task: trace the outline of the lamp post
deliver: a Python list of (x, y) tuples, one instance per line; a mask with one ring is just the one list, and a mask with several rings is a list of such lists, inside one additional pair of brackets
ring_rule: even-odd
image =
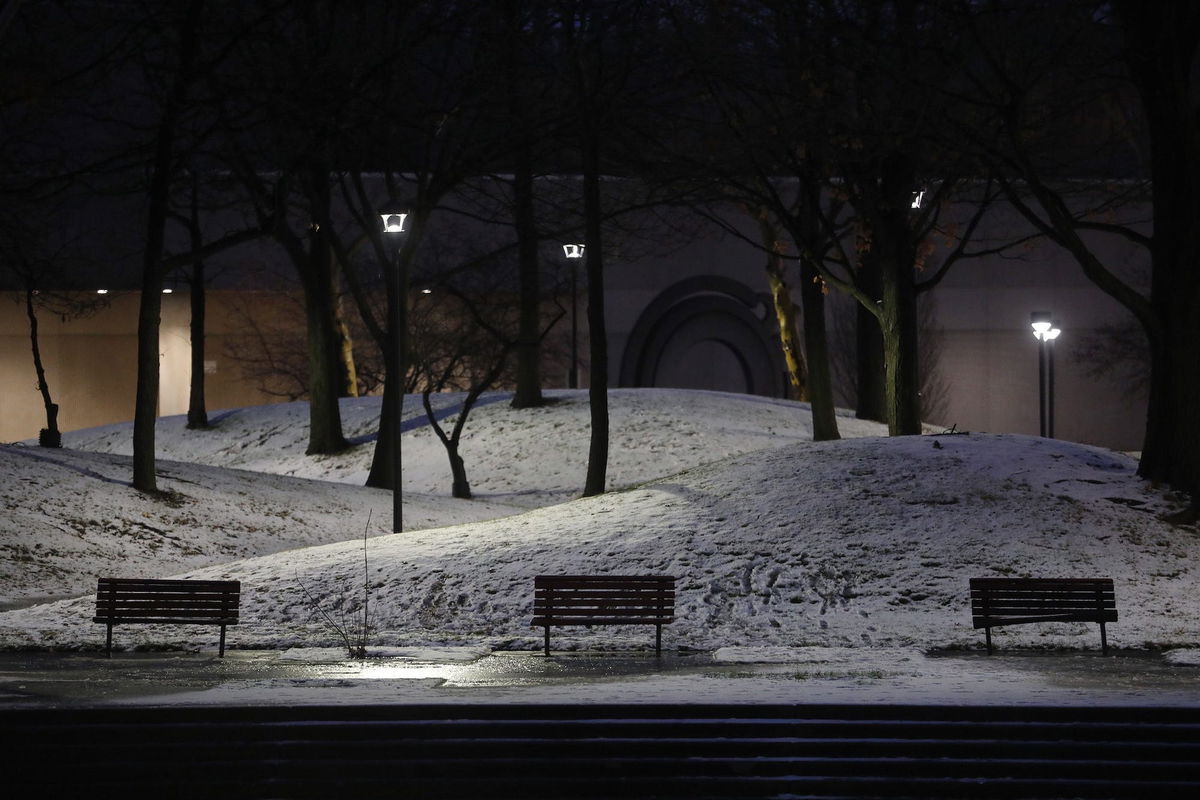
[(574, 389), (578, 388), (578, 371), (577, 367), (578, 355), (577, 295), (577, 267), (574, 260), (583, 259), (585, 244), (563, 244), (564, 254), (570, 265), (571, 321), (570, 358), (570, 369), (568, 377), (568, 388)]
[(1053, 343), (1062, 332), (1050, 311), (1038, 311), (1031, 314), (1031, 325), (1035, 337), (1039, 343), (1039, 401), (1040, 435), (1047, 438), (1054, 438), (1054, 380)]
[[(405, 390), (406, 364), (406, 350), (405, 343), (407, 323), (407, 270), (405, 260), (397, 250), (396, 290), (391, 311), (391, 323), (395, 355), (393, 363), (396, 373), (387, 375), (389, 382), (394, 381), (391, 412), (392, 422), (393, 522), (393, 533), (403, 532), (403, 515), (401, 425)], [(381, 218), (385, 234), (403, 234), (407, 213), (382, 213)]]

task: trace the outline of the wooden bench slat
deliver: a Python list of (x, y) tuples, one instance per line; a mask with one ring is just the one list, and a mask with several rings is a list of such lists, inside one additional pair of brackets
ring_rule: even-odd
[(1057, 607), (1076, 608), (1110, 608), (1115, 607), (1115, 599), (1094, 598), (1010, 598), (1006, 599), (990, 598), (980, 598), (973, 601), (973, 606), (981, 607), (986, 604), (990, 609), (1017, 608)]
[(977, 589), (973, 587), (973, 591), (986, 592), (990, 595), (1013, 596), (1043, 595), (1068, 596), (1079, 596), (1101, 594), (1113, 594), (1113, 587), (1083, 587), (1075, 588), (1061, 587), (1051, 588), (1023, 587), (1001, 588), (982, 587)]
[(1094, 610), (1114, 607), (1114, 603), (1098, 602), (1094, 599), (1087, 601), (1072, 599), (1068, 600), (1036, 599), (1031, 599), (1019, 601), (1007, 600), (1003, 601), (987, 600), (982, 600), (972, 605), (981, 609), (986, 607), (991, 614), (1002, 613), (1009, 610), (1065, 609)]
[(535, 599), (535, 604), (545, 604), (557, 607), (602, 608), (636, 607), (640, 608), (657, 606), (666, 608), (673, 605), (673, 599), (666, 599), (658, 597), (642, 599), (634, 598), (623, 598), (610, 600), (590, 598), (578, 598), (564, 595), (551, 598), (543, 597)]
[(593, 589), (599, 587), (614, 587), (618, 588), (633, 587), (673, 587), (675, 579), (668, 577), (611, 576), (605, 575), (592, 578), (585, 576), (535, 576), (535, 588), (555, 587)]
[(94, 622), (107, 625), (106, 654), (111, 657), (112, 628), (118, 624), (199, 624), (220, 626), (220, 657), (224, 655), (226, 626), (239, 624), (240, 581), (104, 578), (98, 578)]
[(205, 596), (192, 598), (180, 595), (174, 595), (158, 598), (142, 595), (131, 597), (101, 597), (97, 601), (115, 607), (169, 607), (173, 606), (186, 607), (219, 607), (236, 601), (237, 597), (225, 597)]
[(576, 608), (566, 609), (550, 607), (534, 609), (534, 614), (543, 619), (588, 619), (594, 616), (611, 616), (615, 619), (625, 615), (634, 618), (660, 619), (674, 615), (674, 608), (592, 608), (584, 609)]
[(555, 617), (551, 618), (534, 618), (532, 626), (543, 626), (547, 625), (562, 626), (588, 627), (596, 625), (618, 626), (623, 625), (651, 625), (668, 624), (674, 621), (674, 618), (612, 618), (596, 617), (588, 619), (577, 619)]
[(100, 623), (126, 624), (131, 623), (164, 624), (225, 625), (238, 623), (238, 617), (184, 618), (156, 615), (151, 614), (116, 618), (99, 616), (93, 618), (93, 622)]
[(158, 619), (184, 619), (194, 621), (198, 626), (207, 623), (216, 624), (224, 619), (238, 619), (238, 614), (226, 612), (220, 609), (200, 614), (180, 614), (168, 609), (147, 608), (120, 614), (107, 614), (98, 609), (95, 617), (96, 621), (104, 621), (123, 622), (135, 619), (153, 618)]
[(535, 586), (535, 591), (560, 591), (583, 592), (600, 594), (611, 593), (650, 594), (667, 592), (672, 594), (675, 588), (669, 584), (640, 584), (614, 583), (607, 585), (591, 585), (581, 584), (573, 585), (549, 584)]
[(1103, 652), (1107, 652), (1105, 623), (1117, 621), (1115, 592), (1112, 578), (973, 578), (969, 581), (973, 628), (985, 628), (988, 653), (992, 653), (991, 628), (1009, 625), (1048, 622), (1095, 622), (1100, 624)]
[(676, 580), (674, 576), (669, 576), (650, 574), (541, 574), (534, 577), (536, 582), (555, 582), (574, 581), (589, 584), (614, 581), (621, 582), (664, 583), (672, 583)]
[(1089, 585), (1112, 585), (1112, 578), (1087, 578), (1003, 577), (982, 577), (970, 578), (971, 586), (989, 587), (994, 586), (1005, 588), (1020, 584), (1031, 586), (1047, 587), (1057, 585), (1072, 586)]
[(1006, 625), (1024, 625), (1028, 622), (1117, 622), (1116, 613), (1109, 615), (1100, 615), (1080, 616), (1076, 614), (1039, 614), (1035, 616), (1005, 616), (1001, 618), (988, 620), (980, 619), (973, 622), (974, 627), (1002, 627)]
[(593, 603), (669, 603), (674, 602), (674, 595), (665, 594), (660, 591), (638, 595), (626, 594), (605, 594), (584, 593), (580, 591), (571, 591), (564, 589), (554, 589), (546, 591), (540, 591), (533, 596), (544, 599), (565, 600)]
[(534, 617), (530, 625), (544, 627), (545, 653), (549, 655), (549, 632), (551, 626), (636, 625), (656, 625), (656, 652), (661, 653), (661, 626), (674, 621), (675, 580), (674, 576), (638, 575), (535, 575)]
[(124, 590), (136, 590), (140, 588), (156, 591), (207, 591), (215, 590), (226, 591), (232, 589), (237, 590), (240, 582), (225, 580), (158, 579), (128, 578), (112, 578), (100, 577), (98, 581), (98, 588), (112, 587)]

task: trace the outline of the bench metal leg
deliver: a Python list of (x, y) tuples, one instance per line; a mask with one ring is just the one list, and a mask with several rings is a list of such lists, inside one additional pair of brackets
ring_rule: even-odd
[(986, 646), (988, 655), (990, 655), (993, 653), (993, 649), (991, 633), (990, 627), (985, 627)]
[(106, 658), (111, 658), (112, 631), (113, 627), (112, 623), (107, 623), (106, 642)]
[(656, 625), (656, 656), (661, 656), (662, 627), (661, 625)]
[(544, 650), (545, 656), (549, 657), (550, 653), (550, 626), (545, 624), (544, 629)]
[(220, 632), (219, 657), (223, 658), (225, 650), (226, 626), (221, 624)]
[(1107, 644), (1105, 623), (1102, 620), (1099, 624), (1101, 633), (1102, 643), (1102, 654), (1107, 656)]

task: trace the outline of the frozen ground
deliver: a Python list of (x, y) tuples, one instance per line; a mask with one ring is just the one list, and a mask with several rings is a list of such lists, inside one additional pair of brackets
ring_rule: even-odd
[(488, 654), (477, 648), (411, 650), (375, 647), (365, 660), (350, 660), (338, 649), (302, 648), (287, 651), (233, 650), (222, 660), (211, 650), (200, 653), (122, 653), (109, 660), (92, 653), (0, 653), (0, 708), (109, 704), (169, 706), (196, 705), (388, 705), (654, 703), (846, 704), (1200, 706), (1195, 667), (1179, 666), (1147, 651), (1121, 651), (1106, 658), (1097, 651), (1010, 651), (988, 656), (975, 650), (925, 654), (915, 649), (858, 647), (726, 652), (653, 654), (573, 652), (543, 657), (541, 653), (504, 651)]
[[(534, 411), (513, 411), (502, 396), (487, 397), (468, 422), (464, 453), (476, 500), (452, 501), (445, 456), (413, 397), (404, 448), (406, 533), (391, 535), (391, 494), (361, 486), (370, 462), (378, 399), (352, 400), (343, 405), (346, 433), (361, 444), (339, 457), (305, 457), (307, 408), (299, 403), (215, 413), (213, 431), (187, 431), (179, 417), (159, 421), (160, 500), (130, 489), (130, 427), (123, 425), (66, 434), (62, 451), (19, 445), (0, 447), (0, 592), (11, 610), (0, 614), (0, 648), (95, 652), (104, 630), (91, 622), (95, 575), (219, 577), (243, 581), (242, 621), (228, 636), (237, 650), (334, 647), (338, 636), (313, 608), (351, 612), (369, 583), (373, 645), (419, 654), (432, 647), (518, 654), (538, 648), (541, 633), (528, 627), (534, 574), (558, 572), (668, 573), (678, 576), (677, 621), (665, 631), (665, 645), (677, 654), (717, 654), (718, 660), (796, 664), (819, 653), (855, 653), (841, 672), (883, 676), (901, 653), (923, 665), (944, 663), (926, 654), (979, 648), (982, 636), (970, 628), (966, 584), (971, 575), (1113, 576), (1122, 619), (1108, 628), (1112, 646), (1184, 663), (1200, 639), (1196, 577), (1200, 572), (1200, 539), (1195, 528), (1172, 526), (1160, 518), (1180, 502), (1135, 476), (1136, 461), (1108, 450), (1024, 436), (979, 434), (886, 438), (879, 427), (843, 416), (841, 442), (812, 443), (807, 405), (709, 392), (614, 390), (609, 494), (581, 500), (588, 436), (586, 393), (552, 393), (556, 402)], [(1096, 625), (1038, 625), (997, 632), (1000, 648), (1093, 650), (1099, 645)], [(212, 630), (136, 626), (116, 629), (118, 646), (147, 650), (211, 648)], [(644, 650), (654, 638), (645, 629), (555, 630), (554, 647), (561, 650)]]

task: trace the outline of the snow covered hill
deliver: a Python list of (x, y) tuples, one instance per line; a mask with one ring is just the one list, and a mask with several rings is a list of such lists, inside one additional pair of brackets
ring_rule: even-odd
[[(340, 457), (303, 457), (306, 411), (301, 403), (243, 410), (217, 417), (216, 431), (187, 432), (178, 418), (159, 423), (165, 502), (146, 498), (128, 488), (128, 425), (68, 434), (64, 451), (0, 447), (4, 598), (15, 603), (54, 593), (84, 596), (0, 613), (0, 647), (96, 647), (89, 592), (97, 573), (240, 578), (244, 587), (242, 624), (230, 634), (239, 647), (329, 646), (337, 637), (314, 611), (313, 600), (333, 611), (359, 601), (367, 572), (376, 644), (535, 648), (541, 635), (528, 626), (534, 574), (557, 572), (667, 573), (678, 577), (677, 621), (664, 634), (667, 647), (975, 647), (982, 636), (970, 628), (965, 584), (973, 575), (1113, 576), (1121, 618), (1109, 631), (1116, 647), (1179, 646), (1200, 643), (1195, 580), (1200, 571), (1200, 536), (1159, 519), (1176, 501), (1137, 478), (1132, 458), (1100, 449), (1025, 436), (976, 434), (886, 438), (878, 427), (843, 417), (843, 441), (812, 444), (805, 404), (707, 392), (614, 390), (612, 493), (576, 500), (586, 463), (587, 409), (584, 393), (556, 393), (556, 403), (534, 411), (512, 411), (501, 396), (473, 412), (463, 452), (480, 501), (449, 501), (445, 457), (427, 429), (406, 433), (406, 505), (424, 529), (389, 535), (391, 494), (356, 486), (369, 466), (370, 442)], [(1096, 647), (1095, 625), (1017, 627), (997, 636), (999, 645)], [(556, 629), (555, 647), (620, 648), (652, 646), (653, 634), (637, 628), (599, 631)], [(123, 641), (151, 646), (194, 646), (207, 632), (139, 626), (122, 633)], [(345, 405), (347, 435), (367, 439), (373, 429), (379, 401), (355, 400)]]

